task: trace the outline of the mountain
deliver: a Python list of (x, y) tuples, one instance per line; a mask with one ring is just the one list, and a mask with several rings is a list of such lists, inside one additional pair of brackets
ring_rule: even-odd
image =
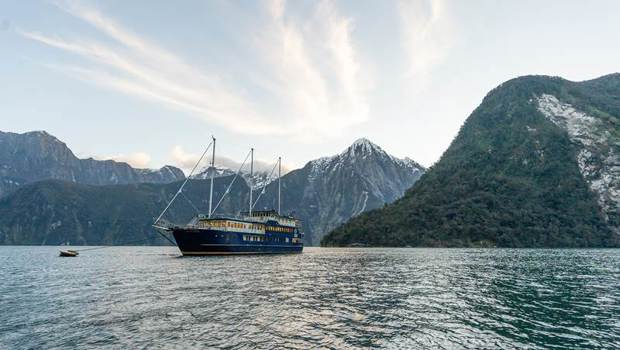
[[(350, 218), (370, 209), (378, 208), (397, 199), (421, 177), (425, 170), (422, 166), (410, 159), (399, 159), (390, 155), (367, 139), (359, 139), (338, 155), (322, 158), (308, 162), (303, 168), (292, 171), (284, 176), (282, 180), (283, 201), (284, 205), (291, 205), (297, 216), (303, 219), (308, 244), (319, 244), (321, 238), (329, 231)], [(274, 195), (264, 199), (264, 207), (276, 207), (278, 198)], [(267, 193), (275, 194), (277, 183), (273, 182), (267, 188)]]
[[(57, 244), (68, 241), (77, 244), (121, 244), (154, 236), (152, 243), (162, 243), (150, 226), (154, 219), (178, 190), (181, 181), (168, 184), (143, 184), (96, 186), (61, 181), (42, 181), (24, 186), (0, 201), (0, 244)], [(281, 178), (283, 213), (293, 213), (303, 221), (307, 244), (317, 244), (325, 233), (351, 217), (367, 210), (380, 207), (399, 198), (424, 172), (424, 168), (411, 160), (392, 157), (376, 145), (365, 139), (360, 139), (340, 154), (308, 162), (302, 169), (292, 171)], [(164, 219), (177, 223), (186, 223), (198, 212), (207, 212), (209, 181), (207, 175), (189, 181), (188, 185), (171, 208)], [(247, 182), (236, 180), (229, 194), (218, 209), (218, 213), (235, 213), (246, 210), (249, 202)], [(253, 198), (258, 200), (255, 209), (277, 208), (277, 180), (266, 185), (264, 194), (257, 188)], [(215, 179), (214, 200), (218, 201), (233, 177), (220, 169), (216, 169), (218, 175)]]
[(176, 181), (184, 178), (184, 173), (179, 169), (168, 165), (157, 170), (145, 169), (134, 169), (126, 163), (109, 160), (102, 161), (93, 159), (78, 159), (65, 144), (53, 136), (43, 131), (36, 131), (21, 134), (6, 132), (0, 132), (0, 197), (5, 196), (25, 184), (46, 179), (55, 179), (95, 185), (139, 183), (143, 182), (154, 183), (166, 183)]
[(466, 121), (448, 149), (437, 163), (402, 198), (383, 208), (360, 215), (329, 233), (321, 243), (327, 246), (339, 246), (362, 243), (374, 246), (486, 246), (513, 247), (610, 247), (619, 245), (620, 205), (620, 73), (584, 82), (572, 82), (557, 77), (527, 76), (511, 80), (491, 91)]

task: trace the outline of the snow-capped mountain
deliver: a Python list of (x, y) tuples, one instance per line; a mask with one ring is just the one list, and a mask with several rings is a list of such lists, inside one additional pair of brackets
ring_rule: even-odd
[(0, 197), (4, 196), (25, 184), (46, 179), (55, 179), (87, 184), (104, 185), (112, 184), (147, 183), (164, 183), (176, 181), (184, 178), (184, 175), (180, 169), (170, 166), (165, 166), (160, 169), (135, 169), (126, 163), (109, 160), (80, 159), (75, 156), (66, 144), (44, 131), (36, 131), (20, 134), (0, 131)]
[[(352, 217), (369, 210), (378, 208), (399, 198), (425, 173), (425, 168), (410, 159), (400, 159), (388, 154), (378, 146), (367, 139), (361, 138), (337, 155), (321, 158), (308, 162), (303, 168), (291, 171), (282, 178), (283, 208), (294, 213), (303, 220), (307, 243), (318, 244), (323, 235)], [(276, 184), (271, 184), (267, 189), (264, 201), (260, 203), (266, 208), (275, 207), (277, 198), (275, 188)]]

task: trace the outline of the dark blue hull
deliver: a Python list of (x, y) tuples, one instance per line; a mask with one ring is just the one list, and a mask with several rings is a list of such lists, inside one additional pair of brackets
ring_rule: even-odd
[(227, 255), (250, 254), (278, 254), (301, 253), (303, 249), (303, 243), (291, 243), (291, 234), (281, 233), (265, 233), (263, 241), (248, 241), (244, 238), (248, 233), (239, 232), (221, 231), (204, 229), (174, 228), (172, 232), (177, 244), (183, 255)]

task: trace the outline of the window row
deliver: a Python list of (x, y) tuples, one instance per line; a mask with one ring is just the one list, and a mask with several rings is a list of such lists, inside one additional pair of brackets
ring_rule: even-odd
[(270, 226), (266, 228), (268, 231), (283, 232), (291, 233), (295, 230), (293, 228), (277, 226)]
[(264, 228), (263, 225), (257, 224), (248, 224), (230, 221), (205, 221), (200, 223), (200, 227), (214, 227), (229, 228), (246, 229), (261, 230)]
[(243, 241), (256, 242), (262, 242), (266, 241), (271, 242), (284, 242), (288, 243), (292, 240), (291, 239), (287, 237), (288, 238), (270, 237), (268, 238), (264, 236), (247, 235), (243, 235)]

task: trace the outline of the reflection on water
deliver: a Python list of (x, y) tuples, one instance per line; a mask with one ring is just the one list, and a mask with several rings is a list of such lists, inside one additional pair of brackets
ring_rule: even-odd
[(605, 348), (620, 347), (620, 250), (514, 250), (470, 249), (332, 249), (308, 248), (299, 255), (179, 258), (176, 249), (169, 247), (119, 247), (85, 252), (77, 258), (58, 258), (54, 247), (0, 247), (0, 348), (106, 347), (191, 348), (221, 347), (232, 348), (369, 348), (493, 348), (554, 347)]

